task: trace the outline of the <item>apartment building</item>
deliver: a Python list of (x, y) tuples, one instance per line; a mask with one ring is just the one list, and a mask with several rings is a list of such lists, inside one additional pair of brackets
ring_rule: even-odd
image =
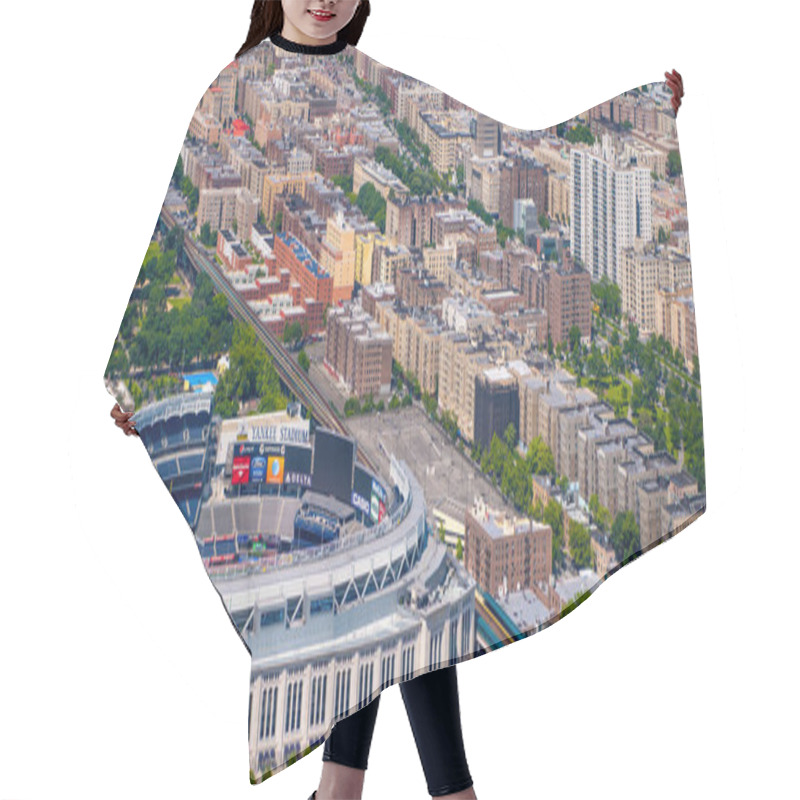
[(467, 511), (465, 527), (465, 565), (467, 570), (484, 592), (498, 596), (524, 588), (545, 587), (549, 584), (552, 566), (552, 530), (549, 526), (525, 517), (517, 517), (488, 507), (482, 499), (478, 499), (473, 508)]
[(332, 307), (328, 313), (326, 331), (326, 363), (346, 385), (351, 393), (360, 398), (370, 395), (376, 397), (390, 394), (392, 371), (392, 339), (361, 307), (351, 302), (338, 307)]

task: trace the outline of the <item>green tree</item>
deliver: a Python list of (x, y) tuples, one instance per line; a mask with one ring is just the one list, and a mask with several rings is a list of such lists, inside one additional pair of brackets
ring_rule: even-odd
[(598, 303), (603, 314), (614, 319), (620, 318), (621, 310), (621, 292), (620, 287), (604, 275), (598, 282), (592, 284), (592, 295)]
[(233, 338), (229, 353), (230, 367), (221, 375), (215, 390), (215, 404), (223, 417), (230, 417), (238, 413), (241, 403), (254, 398), (259, 398), (257, 413), (265, 413), (286, 408), (288, 401), (281, 389), (279, 377), (271, 358), (251, 327), (245, 323), (235, 320)]
[(117, 378), (129, 371), (130, 364), (127, 356), (122, 346), (117, 342), (112, 349), (112, 353), (107, 366), (106, 376)]
[(566, 131), (564, 138), (571, 143), (584, 143), (590, 145), (590, 146), (594, 144), (595, 138), (588, 127), (582, 124), (577, 124)]
[(543, 516), (543, 520), (545, 524), (549, 525), (552, 531), (552, 568), (555, 573), (559, 573), (563, 568), (565, 561), (563, 548), (564, 542), (563, 511), (560, 504), (555, 499), (550, 499), (544, 509)]
[(301, 368), (307, 373), (309, 372), (311, 362), (309, 357), (304, 349), (301, 349), (298, 354), (298, 363)]
[(360, 188), (356, 199), (356, 203), (363, 213), (378, 225), (382, 233), (385, 232), (385, 220), (386, 202), (382, 196), (371, 182), (365, 182)]
[(525, 460), (529, 470), (532, 474), (543, 475), (551, 475), (555, 473), (554, 457), (548, 446), (540, 436), (536, 436), (529, 444)]
[(357, 397), (351, 397), (346, 400), (344, 407), (344, 412), (346, 417), (350, 417), (361, 413), (361, 407)]
[(570, 519), (569, 528), (570, 554), (575, 565), (579, 569), (590, 567), (593, 562), (593, 554), (591, 546), (591, 537), (587, 528), (574, 520)]
[(670, 176), (675, 177), (681, 174), (682, 170), (681, 158), (678, 149), (669, 151), (667, 158), (667, 169)]
[(611, 529), (610, 539), (618, 561), (622, 562), (640, 550), (640, 532), (633, 512), (625, 511), (617, 514)]
[(568, 331), (568, 335), (570, 352), (574, 353), (580, 348), (581, 333), (580, 329), (577, 325), (573, 324)]
[(295, 347), (303, 337), (303, 327), (299, 321), (294, 321), (285, 326), (283, 336), (284, 343)]
[(164, 286), (159, 283), (151, 283), (147, 289), (147, 302), (148, 318), (151, 313), (154, 315), (163, 313), (166, 308), (166, 296)]
[(509, 423), (503, 434), (503, 440), (509, 449), (512, 450), (516, 447), (518, 439), (517, 438), (517, 430), (513, 423)]
[(428, 415), (435, 418), (438, 405), (436, 397), (423, 391), (422, 396), (422, 403)]
[(346, 193), (352, 193), (353, 189), (353, 175), (334, 175), (331, 179), (334, 184), (342, 189)]
[(204, 221), (200, 231), (200, 239), (203, 244), (208, 247), (213, 246), (216, 240), (216, 232), (211, 229), (210, 223)]
[(454, 413), (449, 410), (442, 411), (441, 419), (441, 423), (446, 432), (454, 442), (458, 439), (458, 422)]
[(605, 506), (599, 505), (595, 521), (598, 526), (603, 532), (607, 534), (610, 532), (612, 523), (610, 511)]

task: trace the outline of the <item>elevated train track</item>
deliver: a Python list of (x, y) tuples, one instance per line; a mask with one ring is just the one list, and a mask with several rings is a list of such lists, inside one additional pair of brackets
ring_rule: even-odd
[[(307, 409), (320, 425), (347, 436), (352, 436), (349, 430), (303, 371), (273, 334), (263, 326), (258, 316), (246, 301), (242, 299), (220, 271), (217, 265), (191, 236), (185, 235), (183, 241), (184, 252), (195, 270), (204, 272), (213, 282), (217, 290), (225, 296), (232, 312), (237, 318), (251, 326), (271, 357), (283, 383)], [(162, 207), (158, 218), (168, 228), (178, 227), (178, 222), (170, 212)], [(358, 460), (376, 474), (377, 468), (357, 443)]]
[(525, 638), (526, 634), (522, 632), (501, 607), (496, 600), (476, 587), (475, 594), (476, 629), (476, 642), (487, 652), (501, 647), (510, 641)]

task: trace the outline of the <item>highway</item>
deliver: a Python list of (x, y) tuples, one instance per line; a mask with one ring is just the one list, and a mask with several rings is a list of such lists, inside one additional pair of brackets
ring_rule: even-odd
[[(251, 327), (267, 349), (284, 384), (306, 408), (320, 425), (352, 438), (352, 434), (331, 408), (326, 400), (299, 365), (294, 360), (275, 336), (263, 326), (258, 316), (246, 301), (242, 299), (220, 271), (216, 263), (189, 234), (185, 233), (183, 243), (185, 253), (194, 268), (207, 274), (217, 288), (227, 299), (231, 313)], [(171, 213), (162, 207), (159, 218), (168, 229), (180, 226)], [(358, 446), (357, 459), (377, 475), (376, 466), (371, 462), (362, 448)]]

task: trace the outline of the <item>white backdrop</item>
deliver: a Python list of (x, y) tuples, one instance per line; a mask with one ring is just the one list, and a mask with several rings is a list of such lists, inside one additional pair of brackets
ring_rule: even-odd
[[(525, 641), (459, 667), (464, 733), (477, 793), (482, 800), (531, 796), (557, 798), (789, 797), (797, 718), (795, 579), (798, 529), (794, 497), (798, 443), (792, 376), (797, 304), (797, 174), (794, 42), (776, 4), (582, 2), (375, 0), (360, 49), (508, 124), (537, 129), (557, 123), (677, 67), (686, 85), (678, 125), (688, 204), (703, 393), (709, 511), (687, 530), (616, 574), (569, 618)], [(251, 0), (113, 3), (82, 0), (18, 5), (3, 26), (5, 216), (2, 314), (4, 459), (0, 593), (0, 798), (266, 798), (304, 800), (317, 784), (322, 748), (260, 786), (250, 787), (246, 734), (249, 660), (203, 568), (191, 535), (140, 444), (114, 427), (101, 377), (194, 107), (206, 87), (232, 58), (246, 34)], [(426, 798), (425, 783), (397, 687), (383, 693), (364, 798)]]

